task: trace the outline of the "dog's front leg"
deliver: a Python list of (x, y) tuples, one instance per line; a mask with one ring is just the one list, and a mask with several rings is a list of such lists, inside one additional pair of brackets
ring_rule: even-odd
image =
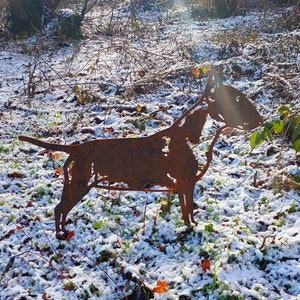
[(193, 186), (178, 191), (178, 194), (180, 202), (182, 213), (182, 218), (185, 224), (191, 227), (192, 223), (197, 224), (197, 223), (194, 219), (194, 207), (193, 196), (194, 186)]

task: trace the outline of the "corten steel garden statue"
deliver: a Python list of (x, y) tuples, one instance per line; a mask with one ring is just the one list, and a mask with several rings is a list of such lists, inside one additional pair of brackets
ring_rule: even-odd
[[(178, 192), (183, 219), (186, 224), (196, 223), (193, 216), (193, 193), (195, 184), (206, 172), (212, 159), (213, 146), (221, 133), (228, 127), (234, 127), (242, 129), (251, 129), (256, 127), (262, 122), (262, 118), (246, 96), (238, 90), (230, 86), (222, 85), (222, 65), (218, 71), (213, 66), (203, 94), (196, 103), (168, 128), (146, 137), (97, 139), (77, 145), (68, 145), (52, 144), (24, 136), (18, 137), (22, 141), (26, 141), (41, 147), (57, 151), (62, 151), (69, 154), (63, 168), (64, 174), (64, 185), (60, 203), (55, 208), (56, 236), (60, 239), (67, 239), (68, 233), (65, 227), (66, 218), (70, 210), (94, 187), (116, 190), (153, 191)], [(226, 124), (217, 130), (206, 155), (208, 160), (200, 172), (198, 162), (188, 143), (198, 143), (208, 114), (213, 118)], [(161, 189), (155, 189), (158, 185)]]

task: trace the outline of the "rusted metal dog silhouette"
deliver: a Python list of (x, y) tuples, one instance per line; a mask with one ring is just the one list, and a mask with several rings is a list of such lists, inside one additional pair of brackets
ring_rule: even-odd
[[(69, 154), (63, 168), (64, 174), (64, 185), (60, 203), (55, 208), (56, 238), (64, 239), (69, 235), (65, 227), (66, 219), (69, 212), (88, 192), (93, 187), (118, 190), (153, 191), (178, 192), (183, 219), (186, 224), (196, 223), (193, 216), (194, 205), (193, 200), (193, 193), (195, 184), (206, 172), (211, 161), (213, 147), (218, 137), (226, 127), (237, 127), (241, 129), (250, 129), (257, 126), (263, 120), (249, 100), (244, 94), (230, 86), (223, 86), (222, 81), (222, 67), (218, 72), (212, 68), (205, 90), (201, 98), (170, 127), (147, 137), (127, 138), (117, 138), (99, 139), (76, 145), (67, 145), (53, 144), (24, 136), (18, 137), (22, 141), (26, 141), (41, 147), (57, 151), (62, 151)], [(226, 124), (218, 129), (207, 153), (207, 161), (203, 169), (199, 171), (198, 162), (189, 144), (198, 143), (208, 114), (213, 118)], [(212, 93), (213, 83), (214, 78), (214, 90)], [(158, 185), (162, 189), (155, 189)]]

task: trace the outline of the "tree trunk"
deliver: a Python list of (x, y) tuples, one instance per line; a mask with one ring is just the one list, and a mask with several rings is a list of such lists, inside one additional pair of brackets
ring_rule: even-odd
[(9, 18), (8, 26), (7, 26), (10, 31), (14, 33), (29, 32), (41, 29), (42, 19), (42, 9), (41, 0), (9, 0), (8, 2), (10, 14)]
[(222, 18), (227, 16), (228, 12), (227, 13), (226, 1), (224, 0), (214, 0), (215, 13), (217, 17), (218, 17)]
[(56, 9), (60, 2), (60, 0), (8, 0), (9, 14), (7, 18), (7, 29), (14, 33), (31, 33), (37, 30), (41, 30), (42, 25), (50, 21), (51, 17), (53, 17), (55, 9)]

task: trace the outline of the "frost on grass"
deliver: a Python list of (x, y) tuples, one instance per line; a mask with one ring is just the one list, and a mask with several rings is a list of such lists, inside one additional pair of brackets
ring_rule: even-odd
[[(276, 111), (281, 104), (299, 105), (299, 91), (297, 30), (287, 31), (278, 27), (275, 33), (266, 20), (272, 20), (272, 15), (255, 13), (219, 21), (191, 22), (170, 19), (162, 12), (139, 14), (137, 22), (125, 32), (122, 28), (128, 23), (128, 11), (123, 7), (109, 29), (109, 14), (103, 14), (101, 19), (91, 12), (89, 16), (94, 26), (84, 28), (87, 39), (79, 43), (51, 41), (43, 46), (37, 37), (8, 43), (0, 54), (2, 83), (1, 88), (0, 169), (0, 270), (1, 276), (0, 293), (7, 299), (65, 298), (120, 299), (144, 290), (157, 299), (295, 299), (299, 296), (299, 187), (290, 178), (299, 172), (299, 162), (294, 150), (273, 140), (273, 151), (267, 151), (267, 141), (251, 151), (247, 136), (238, 131), (229, 132), (218, 139), (211, 168), (195, 188), (194, 195), (198, 225), (191, 231), (182, 224), (178, 197), (173, 195), (171, 211), (165, 210), (168, 195), (156, 193), (115, 192), (92, 189), (81, 204), (72, 211), (68, 226), (77, 237), (68, 242), (55, 240), (53, 209), (59, 201), (63, 184), (60, 168), (67, 157), (18, 142), (17, 135), (24, 134), (44, 138), (52, 142), (69, 144), (101, 137), (128, 137), (152, 134), (168, 126), (195, 102), (203, 90), (206, 77), (193, 77), (191, 70), (196, 65), (220, 61), (226, 66), (225, 77), (230, 84), (242, 90), (251, 98), (265, 117)], [(219, 125), (209, 119), (203, 131), (203, 141), (193, 149), (200, 161), (204, 159), (211, 135)], [(232, 48), (231, 39), (236, 39), (239, 48)], [(34, 51), (35, 47), (41, 47), (39, 52)]]

